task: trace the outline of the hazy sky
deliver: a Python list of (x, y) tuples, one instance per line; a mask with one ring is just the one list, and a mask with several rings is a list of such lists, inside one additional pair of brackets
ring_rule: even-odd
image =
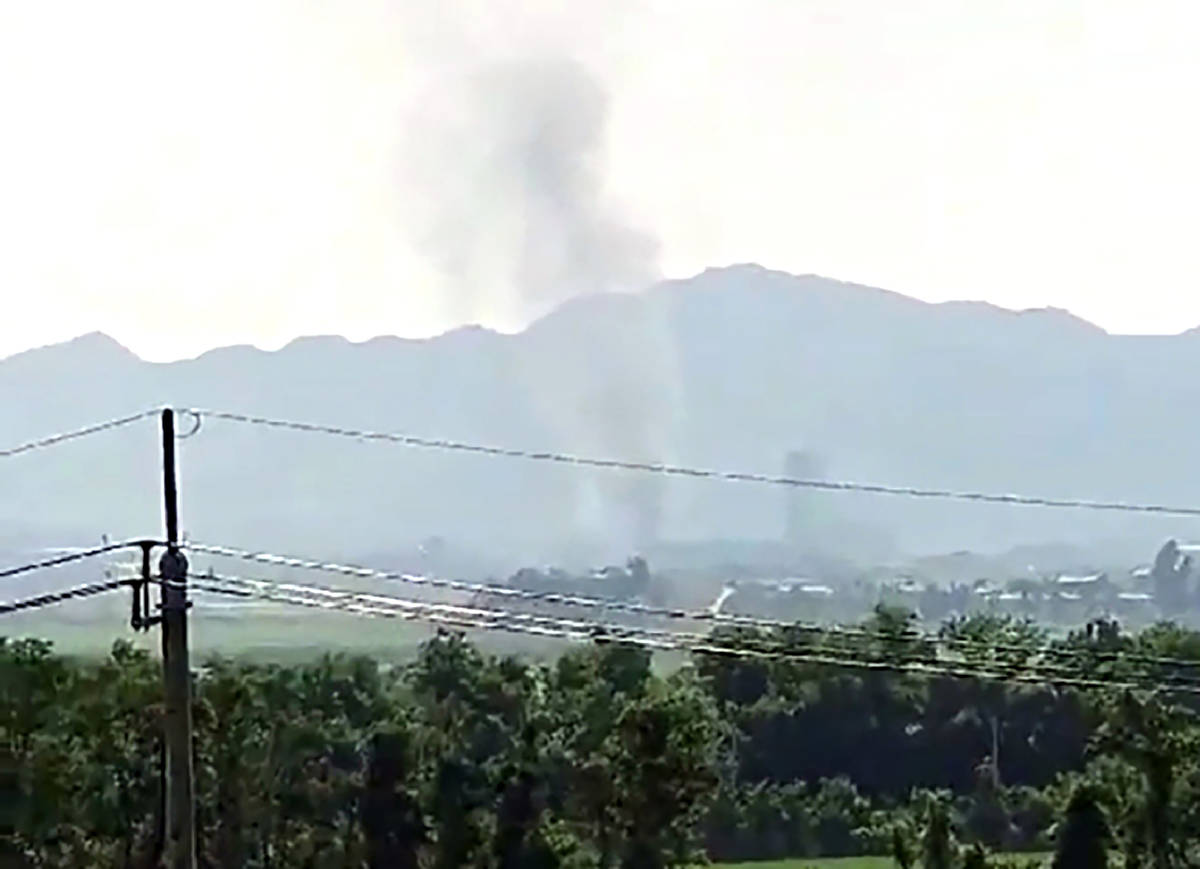
[[(484, 98), (462, 84), (500, 64), (573, 62), (596, 82), (585, 113), (539, 149), (565, 142), (564, 172), (587, 161), (577, 195), (603, 212), (594, 222), (608, 238), (624, 220), (635, 239), (657, 240), (657, 268), (671, 276), (741, 260), (872, 283), (931, 299), (984, 298), (1006, 306), (1064, 306), (1115, 331), (1174, 332), (1200, 324), (1200, 168), (1196, 99), (1200, 76), (1200, 6), (1191, 0), (906, 0), (625, 0), (541, 2), (417, 0), (224, 0), (187, 4), (159, 0), (43, 1), (0, 4), (0, 355), (100, 328), (149, 358), (165, 360), (233, 341), (275, 346), (300, 333), (428, 335), (466, 317), (513, 328), (548, 303), (507, 285), (557, 210), (532, 208), (495, 177), (494, 143), (471, 113), (530, 109), (571, 98), (569, 89), (530, 101)], [(566, 254), (542, 278), (589, 267)], [(428, 239), (450, 226), (454, 242), (431, 248)], [(497, 284), (462, 293), (465, 280)]]

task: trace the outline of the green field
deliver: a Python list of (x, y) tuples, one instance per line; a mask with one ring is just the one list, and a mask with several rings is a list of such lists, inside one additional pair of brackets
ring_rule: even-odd
[[(294, 609), (248, 613), (194, 610), (189, 627), (192, 662), (197, 664), (215, 655), (265, 662), (293, 664), (312, 660), (326, 654), (366, 655), (388, 665), (410, 661), (421, 644), (436, 633), (427, 625), (396, 619), (364, 618), (347, 613)], [(89, 657), (107, 654), (116, 640), (126, 640), (157, 655), (160, 639), (158, 632), (135, 633), (129, 628), (127, 596), (111, 595), (102, 602), (105, 608), (81, 615), (77, 611), (65, 618), (60, 610), (6, 616), (0, 635), (16, 638), (31, 637), (52, 641), (57, 652), (72, 656)], [(500, 633), (477, 632), (469, 636), (480, 648), (494, 654), (521, 654), (533, 659), (553, 659), (569, 646), (560, 641)], [(659, 661), (659, 668), (669, 671), (678, 665), (677, 656)]]
[(851, 858), (805, 859), (729, 864), (716, 864), (717, 869), (893, 869), (895, 863), (891, 858), (877, 857), (853, 857)]
[[(800, 859), (730, 864), (715, 864), (715, 869), (893, 869), (897, 864), (889, 857), (850, 857), (848, 858), (826, 858)], [(1001, 856), (992, 859), (1002, 865), (1012, 863), (1023, 866), (1033, 862), (1043, 860), (1049, 855), (1029, 854)]]

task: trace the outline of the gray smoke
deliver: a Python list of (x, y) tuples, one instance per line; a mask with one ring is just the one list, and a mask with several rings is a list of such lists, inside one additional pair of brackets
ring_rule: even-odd
[(451, 81), (440, 82), (410, 120), (405, 164), (411, 176), (407, 187), (415, 197), (407, 209), (417, 244), (437, 266), (443, 278), (447, 313), (456, 319), (523, 320), (575, 295), (642, 289), (658, 277), (656, 239), (632, 226), (604, 194), (603, 163), (608, 107), (607, 93), (582, 65), (570, 60), (556, 58), (495, 63)]
[[(570, 60), (554, 58), (494, 63), (455, 80), (439, 82), (409, 124), (408, 189), (416, 196), (408, 211), (418, 245), (436, 265), (443, 280), (446, 313), (457, 320), (523, 322), (574, 296), (645, 289), (659, 277), (656, 239), (632, 225), (605, 194), (604, 149), (609, 106), (606, 91), (583, 66)], [(668, 441), (663, 422), (670, 415), (676, 382), (663, 356), (674, 344), (651, 323), (600, 326), (593, 346), (565, 348), (555, 387), (534, 397), (571, 449), (639, 460), (663, 458)], [(658, 538), (664, 495), (661, 480), (604, 474), (579, 477), (568, 496), (575, 499), (576, 522), (604, 535), (613, 548), (642, 546)]]

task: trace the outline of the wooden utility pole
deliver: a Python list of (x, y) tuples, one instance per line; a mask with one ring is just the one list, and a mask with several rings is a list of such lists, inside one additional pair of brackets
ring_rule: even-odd
[(192, 742), (192, 725), (188, 631), (187, 560), (178, 547), (179, 532), (176, 476), (174, 411), (167, 409), (162, 412), (162, 440), (164, 483), (164, 502), (167, 549), (160, 561), (162, 612), (161, 624), (165, 705), (166, 787), (166, 852), (168, 869), (195, 869), (196, 861)]

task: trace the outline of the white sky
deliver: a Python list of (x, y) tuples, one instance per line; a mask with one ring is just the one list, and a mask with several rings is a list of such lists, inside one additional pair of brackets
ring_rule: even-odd
[(0, 355), (99, 329), (153, 360), (189, 356), (220, 343), (249, 342), (272, 348), (301, 333), (425, 335), (450, 326), (436, 273), (411, 244), (400, 155), (407, 137), (422, 135), (405, 121), (418, 97), (436, 91), (440, 78), (492, 58), (554, 52), (582, 60), (603, 82), (612, 97), (606, 183), (636, 224), (658, 235), (668, 276), (739, 261), (872, 283), (929, 299), (982, 298), (1010, 307), (1064, 306), (1114, 331), (1175, 332), (1199, 324), (1200, 134), (1195, 106), (1200, 78), (1200, 5), (1188, 0), (736, 0), (538, 0), (408, 0), (218, 0), (186, 4), (164, 0), (40, 1), (0, 6)]

